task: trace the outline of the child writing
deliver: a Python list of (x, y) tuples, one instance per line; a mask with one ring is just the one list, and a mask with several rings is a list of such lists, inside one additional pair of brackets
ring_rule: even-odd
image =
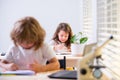
[[(21, 19), (15, 23), (14, 27), (11, 33), (11, 39), (13, 40), (14, 44), (15, 45), (12, 45), (6, 54), (4, 59), (2, 60), (0, 60), (0, 66), (6, 70), (12, 70), (25, 69), (32, 70), (36, 72), (42, 72), (46, 71), (55, 70), (59, 69), (60, 66), (58, 61), (55, 56), (55, 52), (45, 43), (44, 44), (45, 33), (44, 29), (43, 29), (35, 18), (31, 17), (26, 17), (22, 19)], [(46, 64), (47, 61), (49, 61), (49, 64)]]
[(50, 40), (50, 44), (55, 51), (56, 52), (70, 52), (71, 51), (70, 46), (71, 46), (70, 43), (70, 39), (72, 36), (72, 31), (70, 25), (67, 23), (60, 23), (57, 28), (51, 41)]

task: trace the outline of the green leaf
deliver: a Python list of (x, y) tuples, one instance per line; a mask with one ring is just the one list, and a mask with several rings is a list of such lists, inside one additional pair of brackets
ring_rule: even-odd
[(70, 42), (72, 43), (83, 44), (89, 39), (86, 37), (82, 37), (84, 36), (82, 32), (80, 32), (76, 34), (71, 37)]
[(88, 39), (87, 37), (84, 37), (80, 39), (80, 44), (84, 44)]
[(76, 40), (76, 35), (73, 35), (70, 40), (71, 43), (74, 43)]

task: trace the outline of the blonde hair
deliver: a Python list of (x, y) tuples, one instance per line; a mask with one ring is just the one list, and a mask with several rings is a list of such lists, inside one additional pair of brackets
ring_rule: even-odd
[(16, 46), (18, 45), (16, 44), (17, 42), (21, 43), (25, 41), (28, 43), (30, 43), (34, 42), (35, 43), (34, 47), (35, 45), (35, 50), (36, 50), (40, 47), (41, 47), (45, 37), (45, 33), (46, 35), (45, 31), (38, 22), (35, 18), (31, 17), (25, 17), (25, 18), (18, 20), (14, 25), (14, 27), (12, 31), (11, 32), (11, 38)]

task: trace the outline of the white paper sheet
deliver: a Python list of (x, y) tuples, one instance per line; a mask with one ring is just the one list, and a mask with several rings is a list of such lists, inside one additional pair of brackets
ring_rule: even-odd
[(14, 71), (10, 71), (0, 72), (1, 75), (13, 74), (18, 75), (34, 75), (36, 73), (34, 71), (28, 70), (18, 70)]

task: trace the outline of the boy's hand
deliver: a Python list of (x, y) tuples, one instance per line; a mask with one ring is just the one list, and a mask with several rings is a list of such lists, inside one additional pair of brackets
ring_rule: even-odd
[(38, 63), (38, 62), (34, 60), (34, 63), (33, 64), (29, 64), (28, 67), (30, 70), (37, 72), (43, 72), (44, 70), (43, 71), (43, 66)]
[(6, 68), (4, 69), (13, 71), (14, 70), (18, 70), (18, 66), (17, 65), (13, 63), (8, 63), (10, 64), (6, 64)]

